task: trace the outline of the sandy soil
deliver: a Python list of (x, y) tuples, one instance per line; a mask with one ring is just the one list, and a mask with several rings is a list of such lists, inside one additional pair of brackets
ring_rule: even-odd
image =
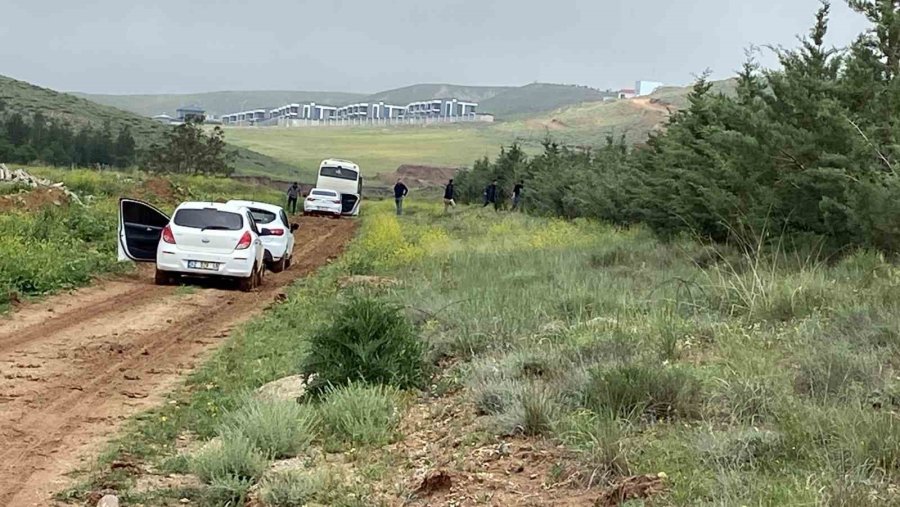
[(193, 291), (153, 285), (151, 266), (145, 266), (127, 277), (99, 282), (94, 286), (18, 308), (10, 317), (0, 320), (0, 505), (9, 507), (50, 505), (50, 495), (69, 485), (65, 474), (94, 458), (127, 418), (154, 405), (225, 339), (232, 328), (259, 313), (281, 293), (282, 288), (338, 256), (352, 236), (356, 223), (350, 220), (303, 218), (298, 229), (293, 268), (279, 274), (267, 273), (262, 289), (249, 293), (200, 283)]

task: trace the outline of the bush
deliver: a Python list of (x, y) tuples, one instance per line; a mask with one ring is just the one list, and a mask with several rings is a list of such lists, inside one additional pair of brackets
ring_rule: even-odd
[(400, 415), (398, 407), (399, 392), (389, 386), (368, 386), (358, 383), (352, 383), (342, 387), (329, 389), (319, 408), (323, 431), (333, 444), (357, 444), (377, 446), (387, 444), (393, 440)]
[(614, 413), (621, 417), (633, 417), (646, 416), (652, 419), (664, 419), (676, 416), (683, 417), (695, 417), (700, 413), (701, 397), (701, 383), (691, 374), (684, 369), (628, 365), (605, 369), (594, 369), (583, 393), (583, 402), (585, 407), (597, 413)]
[(317, 415), (310, 406), (298, 404), (294, 401), (272, 401), (252, 399), (238, 410), (229, 414), (226, 420), (224, 434), (240, 434), (247, 438), (255, 448), (267, 456), (275, 459), (295, 456), (304, 451), (316, 436)]
[(353, 382), (390, 385), (400, 388), (416, 387), (423, 382), (423, 346), (410, 322), (405, 318), (400, 308), (374, 298), (359, 297), (355, 296), (338, 309), (334, 322), (314, 335), (311, 340), (310, 351), (302, 366), (304, 373), (317, 375), (310, 388), (312, 392), (321, 392), (329, 386), (338, 386)]
[(211, 484), (215, 481), (228, 481), (232, 479), (243, 480), (252, 480), (261, 476), (268, 464), (267, 460), (254, 447), (250, 439), (241, 434), (225, 434), (218, 440), (211, 441), (192, 458), (191, 469), (204, 483)]
[(580, 410), (570, 414), (561, 421), (558, 426), (562, 440), (580, 454), (582, 462), (591, 468), (591, 473), (587, 476), (606, 476), (618, 474), (624, 475), (630, 473), (630, 468), (626, 458), (623, 444), (624, 432), (619, 423), (613, 415), (607, 414), (601, 415), (585, 410)]
[(357, 485), (348, 484), (346, 480), (338, 470), (327, 468), (318, 468), (313, 470), (297, 469), (289, 469), (267, 474), (260, 483), (260, 497), (267, 507), (303, 507), (307, 505), (327, 505), (335, 507), (368, 507), (372, 505), (368, 497), (368, 491)]
[(554, 427), (561, 411), (561, 407), (558, 397), (551, 389), (544, 385), (532, 384), (521, 389), (511, 405), (496, 421), (499, 425), (500, 432), (507, 435), (511, 435), (519, 433), (532, 436), (550, 433)]

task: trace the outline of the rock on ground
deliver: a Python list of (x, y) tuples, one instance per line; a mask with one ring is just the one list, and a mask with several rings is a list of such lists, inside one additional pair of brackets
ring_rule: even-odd
[(293, 401), (304, 396), (307, 390), (308, 380), (304, 375), (295, 375), (293, 376), (285, 377), (266, 384), (260, 387), (257, 391), (258, 398), (279, 401)]
[(101, 498), (96, 507), (119, 507), (120, 503), (118, 497), (114, 495), (106, 495)]

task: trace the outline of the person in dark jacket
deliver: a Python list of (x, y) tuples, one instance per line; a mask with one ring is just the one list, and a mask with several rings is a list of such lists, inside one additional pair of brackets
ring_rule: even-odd
[(522, 195), (524, 188), (524, 180), (520, 180), (519, 182), (515, 184), (513, 191), (512, 204), (512, 211), (521, 210), (522, 199)]
[(444, 213), (448, 213), (449, 209), (451, 206), (455, 207), (454, 192), (455, 194), (453, 179), (450, 179), (444, 190), (444, 195), (443, 199), (444, 205)]
[(484, 191), (484, 207), (486, 207), (490, 204), (494, 204), (495, 209), (499, 209), (499, 204), (497, 200), (498, 194), (497, 181), (495, 178), (492, 183), (487, 186)]
[(408, 189), (404, 183), (403, 184), (402, 178), (397, 180), (396, 184), (394, 186), (394, 193), (396, 208), (396, 212), (398, 216), (402, 215), (403, 200), (408, 193)]
[(287, 205), (288, 209), (290, 209), (292, 214), (296, 213), (298, 197), (300, 193), (300, 188), (297, 182), (294, 182), (287, 191)]

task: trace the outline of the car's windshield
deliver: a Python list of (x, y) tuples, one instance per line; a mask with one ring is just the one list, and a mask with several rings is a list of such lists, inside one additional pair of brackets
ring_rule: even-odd
[(320, 176), (331, 177), (341, 179), (352, 180), (354, 181), (358, 179), (358, 173), (352, 169), (327, 166), (320, 169)]
[(212, 208), (205, 208), (203, 209), (182, 209), (176, 212), (174, 219), (175, 224), (182, 227), (196, 228), (206, 230), (210, 229), (215, 230), (239, 230), (243, 228), (243, 220), (240, 214), (231, 212), (222, 211)]
[(256, 223), (260, 225), (264, 224), (268, 224), (274, 221), (276, 217), (276, 214), (265, 210), (252, 208), (250, 210), (251, 215)]
[(314, 190), (310, 193), (313, 195), (331, 197), (336, 197), (336, 192), (318, 190)]

